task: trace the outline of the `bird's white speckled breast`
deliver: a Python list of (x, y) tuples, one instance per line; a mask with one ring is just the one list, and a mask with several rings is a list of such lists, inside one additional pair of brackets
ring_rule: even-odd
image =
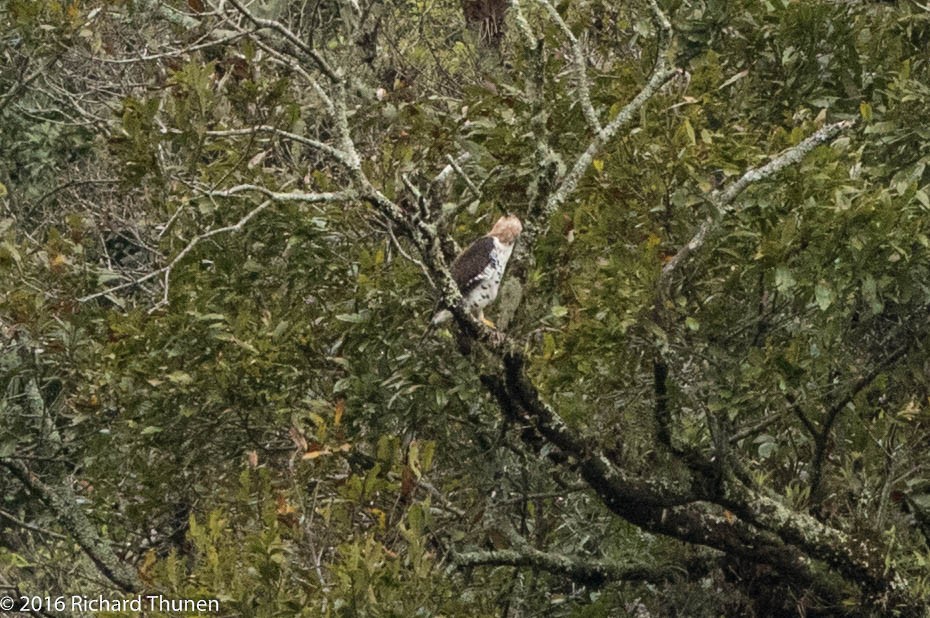
[(469, 307), (473, 309), (482, 309), (495, 300), (498, 294), (502, 278), (513, 249), (513, 244), (506, 245), (494, 238), (494, 251), (491, 256), (490, 262), (481, 277), (481, 281), (472, 291), (469, 295), (468, 302)]

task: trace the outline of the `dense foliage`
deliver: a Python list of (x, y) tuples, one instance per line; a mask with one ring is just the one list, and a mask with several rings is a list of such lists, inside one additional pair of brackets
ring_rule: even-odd
[[(16, 596), (161, 594), (174, 599), (219, 598), (223, 616), (508, 616), (923, 615), (930, 598), (930, 392), (927, 320), (930, 290), (930, 9), (917, 2), (608, 0), (477, 2), (3, 0), (0, 106), (0, 587)], [(451, 325), (427, 331), (436, 304), (455, 302), (446, 265), (458, 247), (485, 233), (503, 210), (518, 214), (527, 224), (492, 316), (501, 336), (459, 313)]]

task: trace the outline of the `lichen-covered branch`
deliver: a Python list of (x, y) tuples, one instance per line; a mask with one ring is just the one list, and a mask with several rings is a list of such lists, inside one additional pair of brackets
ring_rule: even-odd
[(578, 184), (591, 165), (598, 152), (624, 128), (631, 123), (636, 113), (650, 100), (656, 95), (662, 86), (679, 72), (670, 66), (667, 58), (671, 42), (671, 25), (664, 13), (655, 2), (651, 2), (650, 6), (657, 31), (658, 49), (655, 64), (647, 82), (636, 96), (622, 108), (614, 118), (597, 132), (583, 152), (578, 156), (565, 176), (561, 178), (555, 191), (549, 195), (540, 213), (533, 213), (528, 223), (525, 242), (528, 242), (541, 232), (542, 227), (575, 190)]
[(522, 364), (517, 358), (504, 358), (505, 368), (496, 376), (483, 376), (483, 381), (495, 397), (507, 416), (529, 426), (520, 435), (533, 450), (548, 453), (548, 458), (557, 464), (578, 472), (608, 508), (621, 517), (645, 530), (722, 551), (729, 555), (775, 568), (789, 580), (805, 587), (809, 587), (834, 600), (842, 598), (843, 592), (838, 591), (828, 576), (814, 568), (809, 557), (774, 533), (741, 520), (721, 507), (706, 502), (711, 496), (696, 494), (684, 495), (672, 484), (652, 479), (647, 481), (630, 477), (598, 451), (594, 439), (586, 439), (566, 425), (550, 407), (540, 401), (538, 394), (523, 373)]
[(689, 241), (679, 249), (663, 268), (660, 281), (659, 289), (663, 291), (667, 290), (672, 273), (691, 255), (703, 247), (711, 233), (716, 230), (723, 218), (733, 210), (736, 198), (746, 189), (753, 184), (771, 177), (780, 171), (799, 162), (814, 148), (825, 143), (842, 131), (853, 126), (854, 122), (847, 120), (824, 126), (806, 139), (777, 156), (764, 165), (747, 171), (739, 179), (723, 190), (712, 193), (709, 198), (715, 212), (704, 221)]
[(119, 561), (106, 541), (100, 537), (97, 531), (81, 510), (72, 491), (66, 487), (53, 488), (43, 483), (19, 460), (9, 457), (0, 459), (0, 465), (17, 478), (30, 493), (34, 495), (51, 510), (59, 524), (80, 547), (103, 575), (121, 589), (128, 592), (140, 590), (141, 586), (134, 573)]
[(511, 0), (511, 7), (525, 46), (529, 50), (533, 50), (536, 46), (537, 37), (533, 31), (523, 11), (523, 6), (521, 0)]
[(662, 565), (624, 564), (603, 560), (596, 560), (585, 557), (561, 555), (525, 547), (518, 550), (497, 550), (454, 553), (453, 560), (459, 567), (496, 566), (527, 567), (565, 576), (581, 584), (597, 587), (607, 582), (626, 581), (665, 582), (682, 576), (682, 569)]
[[(540, 400), (538, 392), (526, 377), (520, 355), (510, 352), (504, 356), (502, 372), (496, 377), (486, 375), (483, 380), (508, 416), (529, 424), (534, 431), (522, 433), (525, 442), (537, 449), (549, 444), (550, 459), (579, 473), (609, 509), (635, 525), (685, 541), (708, 546), (738, 557), (774, 567), (787, 578), (836, 599), (844, 595), (826, 572), (813, 568), (811, 558), (830, 565), (850, 583), (862, 589), (869, 604), (875, 607), (894, 607), (905, 613), (915, 606), (902, 579), (884, 566), (881, 552), (866, 541), (857, 540), (802, 513), (798, 513), (735, 480), (730, 480), (712, 494), (702, 493), (700, 484), (684, 493), (669, 484), (630, 478), (599, 451), (594, 440), (587, 440), (565, 424), (551, 408)], [(559, 448), (559, 457), (552, 457), (551, 446)]]
[(572, 62), (575, 72), (576, 95), (586, 121), (593, 132), (597, 133), (602, 129), (598, 114), (591, 101), (590, 84), (587, 74), (587, 60), (580, 41), (571, 30), (552, 3), (548, 0), (539, 0), (568, 40), (572, 50)]

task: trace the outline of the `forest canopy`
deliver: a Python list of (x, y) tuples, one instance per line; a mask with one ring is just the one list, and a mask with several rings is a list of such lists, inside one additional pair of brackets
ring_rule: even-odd
[[(216, 599), (222, 616), (502, 616), (925, 616), (930, 599), (930, 326), (930, 7), (916, 1), (566, 0), (3, 0), (0, 19), (0, 596)], [(487, 324), (465, 309), (449, 265), (503, 214), (519, 216), (523, 226)], [(22, 609), (38, 617), (87, 614), (42, 603)], [(452, 311), (451, 322), (430, 326), (437, 308)]]

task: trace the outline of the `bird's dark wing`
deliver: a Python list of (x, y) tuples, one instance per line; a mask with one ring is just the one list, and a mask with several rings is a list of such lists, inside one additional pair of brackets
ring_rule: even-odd
[(453, 277), (462, 294), (466, 295), (480, 283), (485, 277), (485, 271), (492, 261), (492, 253), (494, 249), (494, 239), (490, 236), (486, 236), (477, 240), (467, 247), (453, 262), (450, 269)]

